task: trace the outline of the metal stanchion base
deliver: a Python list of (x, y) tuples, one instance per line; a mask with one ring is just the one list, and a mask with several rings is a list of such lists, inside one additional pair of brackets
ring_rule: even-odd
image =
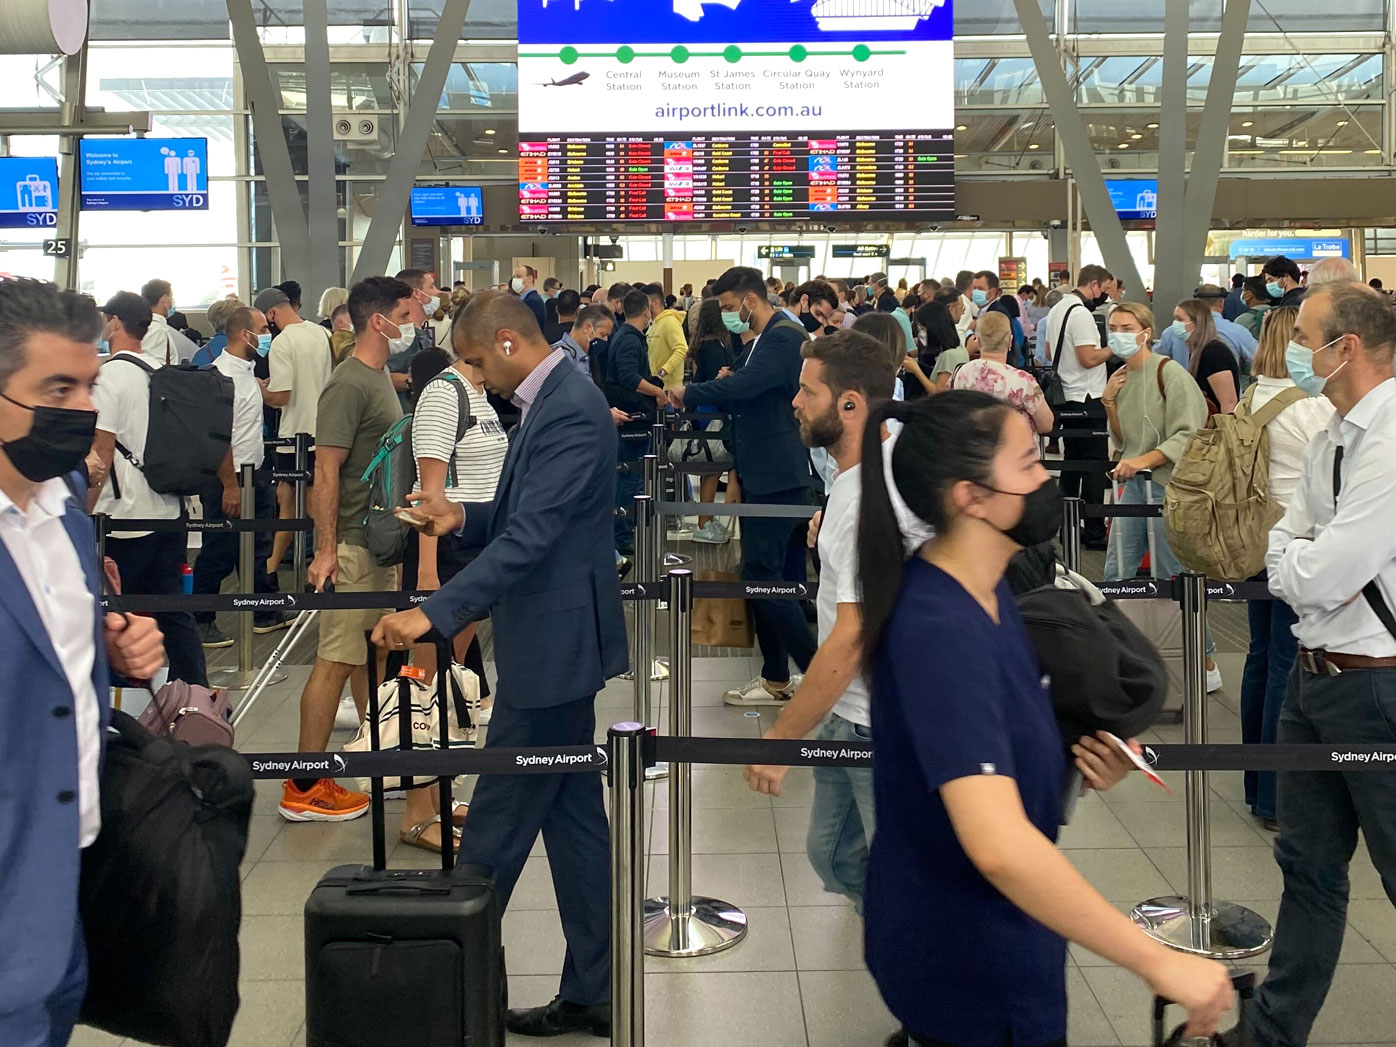
[(654, 658), (652, 668), (651, 681), (657, 681), (669, 679), (669, 659), (665, 657)]
[(1136, 906), (1131, 913), (1132, 921), (1150, 936), (1171, 948), (1224, 961), (1244, 959), (1266, 951), (1271, 947), (1273, 936), (1272, 928), (1265, 919), (1247, 908), (1228, 902), (1213, 903), (1210, 919), (1203, 923), (1208, 939), (1199, 947), (1194, 944), (1192, 919), (1188, 899), (1171, 896), (1151, 899)]
[(695, 896), (688, 914), (672, 915), (668, 908), (667, 898), (647, 899), (643, 907), (643, 940), (646, 954), (670, 957), (691, 957), (711, 954), (733, 946), (746, 935), (748, 928), (746, 916), (741, 910), (723, 901)]
[(667, 779), (669, 775), (669, 764), (666, 762), (660, 762), (645, 768), (645, 777), (646, 781), (653, 781)]
[(685, 566), (693, 562), (693, 557), (687, 554), (667, 553), (663, 558), (663, 566), (667, 568)]

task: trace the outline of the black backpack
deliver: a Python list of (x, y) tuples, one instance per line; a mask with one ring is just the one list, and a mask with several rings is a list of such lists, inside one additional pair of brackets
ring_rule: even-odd
[[(233, 420), (233, 380), (213, 368), (200, 368), (190, 364), (172, 364), (157, 368), (131, 353), (119, 353), (104, 366), (125, 361), (146, 370), (150, 386), (148, 429), (143, 462), (118, 441), (115, 448), (125, 459), (142, 472), (152, 490), (160, 494), (184, 496), (200, 494), (218, 479), (218, 469), (227, 457), (231, 443)], [(120, 486), (112, 472), (113, 492), (120, 499)]]
[(225, 1047), (239, 1006), (241, 889), (239, 867), (246, 848), (255, 788), (246, 759), (221, 745), (195, 747), (149, 732), (132, 717), (116, 709), (105, 755), (100, 792), (102, 828), (97, 840), (83, 852), (79, 904), (89, 960), (89, 982), (80, 1020), (120, 1037), (172, 1047)]

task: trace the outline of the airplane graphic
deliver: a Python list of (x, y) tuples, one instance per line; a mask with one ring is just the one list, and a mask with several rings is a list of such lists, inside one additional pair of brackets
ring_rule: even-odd
[(553, 80), (539, 86), (571, 86), (580, 84), (589, 78), (591, 73), (583, 71), (571, 75), (561, 80)]

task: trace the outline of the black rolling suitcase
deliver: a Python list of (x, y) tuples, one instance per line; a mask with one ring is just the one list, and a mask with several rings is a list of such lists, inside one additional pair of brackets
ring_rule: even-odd
[[(382, 779), (372, 779), (373, 866), (337, 866), (322, 878), (305, 904), (306, 1047), (379, 1047), (405, 1043), (417, 1047), (503, 1047), (507, 984), (504, 971), (500, 905), (488, 870), (468, 865), (453, 869), (453, 854), (444, 852), (441, 870), (387, 870)], [(448, 642), (438, 641), (437, 699), (443, 749), (448, 744), (447, 679), (451, 658)], [(370, 721), (374, 748), (378, 747), (376, 658), (369, 647)], [(443, 834), (451, 825), (450, 778), (439, 779)], [(404, 703), (400, 738), (411, 744), (411, 703)]]
[[(1240, 1034), (1239, 1042), (1246, 1047), (1251, 1043), (1250, 1017), (1255, 985), (1255, 974), (1251, 970), (1232, 974), (1232, 983), (1238, 997), (1238, 1030)], [(1165, 1039), (1165, 1014), (1172, 1001), (1156, 995), (1153, 1005), (1152, 1027), (1153, 1047), (1179, 1047), (1185, 1042), (1182, 1034), (1184, 1026), (1179, 1026)]]

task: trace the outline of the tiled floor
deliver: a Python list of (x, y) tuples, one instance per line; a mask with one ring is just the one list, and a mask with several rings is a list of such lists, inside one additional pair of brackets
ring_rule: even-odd
[[(705, 767), (694, 770), (693, 889), (743, 907), (750, 919), (749, 938), (727, 952), (694, 960), (648, 960), (647, 969), (648, 1040), (661, 1047), (877, 1047), (894, 1025), (861, 961), (861, 924), (849, 904), (823, 891), (803, 852), (813, 785), (808, 770), (793, 770), (779, 799), (747, 791), (738, 768)], [(244, 872), (242, 1008), (233, 1036), (234, 1047), (294, 1047), (305, 1042), (301, 908), (311, 888), (330, 865), (369, 859), (369, 819), (338, 826), (284, 824), (274, 811), (280, 783), (262, 782)], [(1106, 897), (1123, 909), (1145, 898), (1186, 889), (1181, 775), (1170, 775), (1172, 798), (1137, 776), (1105, 796), (1084, 799), (1060, 842), (1075, 864)], [(1365, 852), (1353, 865), (1349, 932), (1333, 992), (1310, 1041), (1321, 1044), (1396, 1044), (1396, 917)], [(504, 923), (512, 1004), (543, 1004), (555, 994), (564, 951), (545, 855), (539, 843), (523, 875)], [(1274, 918), (1281, 889), (1267, 835), (1242, 808), (1239, 774), (1212, 776), (1212, 826), (1216, 894)], [(1135, 977), (1073, 946), (1068, 969), (1072, 1045), (1147, 1044), (1150, 995)], [(755, 673), (756, 663), (744, 652), (695, 661), (694, 733), (754, 738), (770, 723), (771, 713), (728, 709), (721, 704), (721, 692)], [(291, 750), (296, 742), (298, 693), (308, 668), (291, 665), (288, 680), (268, 692), (240, 730), (240, 745), (249, 750)], [(1241, 662), (1233, 637), (1219, 637), (1227, 687), (1210, 707), (1211, 735), (1215, 741), (1239, 741), (1236, 698)], [(667, 785), (651, 786), (648, 876), (652, 895), (667, 890)], [(631, 686), (615, 680), (598, 699), (598, 737), (608, 723), (631, 717)], [(389, 854), (393, 865), (430, 867), (432, 856), (398, 845)], [(80, 1029), (76, 1045), (113, 1045), (110, 1038)], [(1160, 727), (1147, 741), (1181, 741), (1181, 727)], [(656, 683), (661, 726), (668, 721), (664, 687)], [(1243, 608), (1224, 610), (1244, 638)], [(601, 1042), (575, 1036), (558, 1040), (560, 1047)], [(389, 839), (400, 808), (389, 805)]]

